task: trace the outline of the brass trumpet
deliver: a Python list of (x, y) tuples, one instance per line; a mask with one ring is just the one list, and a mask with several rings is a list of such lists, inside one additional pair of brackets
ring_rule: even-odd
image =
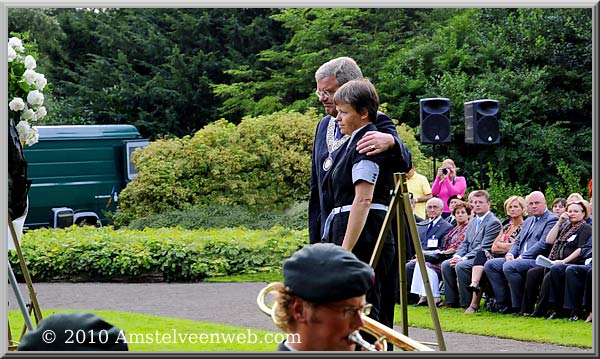
[[(361, 329), (377, 338), (382, 344), (385, 351), (387, 346), (386, 341), (391, 343), (403, 351), (434, 351), (433, 349), (390, 328), (365, 315), (361, 314), (361, 318), (365, 324)], [(257, 298), (257, 304), (261, 311), (270, 316), (277, 325), (275, 313), (276, 301), (271, 308), (266, 304), (265, 300), (267, 296), (277, 283), (271, 283), (259, 291)], [(348, 339), (370, 351), (376, 351), (375, 346), (365, 341), (356, 330), (349, 335)]]

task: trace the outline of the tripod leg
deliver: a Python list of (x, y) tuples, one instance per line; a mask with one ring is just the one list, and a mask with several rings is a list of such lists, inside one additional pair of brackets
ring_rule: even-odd
[(37, 298), (28, 269), (25, 262), (24, 258), (17, 236), (10, 214), (8, 216), (8, 221), (9, 227), (15, 248), (26, 284), (28, 288), (30, 298), (36, 320), (36, 324), (43, 319), (41, 310), (38, 303)]
[(8, 270), (9, 280), (13, 289), (16, 298), (23, 317), (28, 330), (33, 331), (34, 329), (33, 324), (30, 317), (23, 299), (22, 295), (11, 266), (8, 263)]

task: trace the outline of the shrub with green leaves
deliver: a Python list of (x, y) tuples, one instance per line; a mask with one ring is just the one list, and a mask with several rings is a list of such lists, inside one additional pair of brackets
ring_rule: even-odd
[[(73, 226), (65, 229), (40, 229), (25, 233), (21, 246), (28, 269), (34, 281), (63, 280), (86, 280), (93, 281), (134, 280), (149, 275), (159, 280), (172, 281), (194, 281), (213, 276), (279, 271), (284, 260), (308, 242), (307, 232), (275, 227), (269, 230), (250, 230), (243, 228), (196, 230), (192, 231), (179, 228), (134, 230), (115, 230), (111, 227), (98, 228)], [(9, 251), (9, 260), (17, 276), (22, 274), (15, 251)]]
[(259, 211), (239, 206), (225, 206), (215, 205), (195, 207), (190, 209), (178, 210), (171, 210), (163, 213), (146, 216), (132, 221), (126, 228), (142, 230), (147, 227), (158, 228), (179, 227), (187, 229), (244, 227), (250, 229), (269, 229), (278, 225), (284, 227), (298, 230), (307, 228), (308, 222), (308, 216), (307, 201), (296, 203), (284, 210)]
[(264, 116), (244, 118), (237, 127), (223, 119), (208, 125), (191, 137), (187, 136), (180, 139), (164, 139), (155, 141), (142, 151), (135, 154), (132, 159), (140, 173), (121, 193), (119, 208), (115, 218), (117, 224), (126, 224), (137, 218), (174, 209), (183, 209), (210, 204), (225, 205), (236, 205), (267, 209), (280, 208), (299, 200), (306, 200), (308, 196), (312, 145), (315, 127), (319, 116), (313, 110), (303, 114), (292, 112), (279, 112)]

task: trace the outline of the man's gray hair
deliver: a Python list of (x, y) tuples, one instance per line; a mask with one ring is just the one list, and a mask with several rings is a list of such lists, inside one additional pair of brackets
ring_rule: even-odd
[(427, 206), (431, 203), (435, 203), (438, 207), (443, 209), (444, 207), (443, 201), (440, 198), (436, 197), (432, 197), (426, 202), (426, 206)]
[(329, 61), (320, 66), (315, 75), (315, 79), (318, 81), (326, 77), (334, 76), (338, 85), (342, 85), (352, 80), (362, 79), (363, 77), (362, 72), (355, 60), (349, 57), (340, 57)]

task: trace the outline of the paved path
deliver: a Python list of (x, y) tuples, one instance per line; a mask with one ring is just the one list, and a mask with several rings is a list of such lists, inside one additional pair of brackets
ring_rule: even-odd
[[(221, 323), (259, 329), (278, 331), (269, 317), (260, 312), (256, 303), (257, 294), (267, 283), (132, 283), (128, 284), (118, 283), (34, 283), (40, 306), (44, 309), (79, 309), (112, 310), (144, 313), (163, 316)], [(447, 352), (471, 353), (476, 352), (483, 353), (593, 353), (592, 349), (586, 349), (534, 343), (480, 336), (445, 332), (444, 337)], [(409, 328), (410, 337), (420, 341), (437, 342), (434, 331), (425, 329)], [(12, 288), (8, 285), (9, 309), (18, 309)], [(26, 302), (29, 302), (26, 285), (22, 284), (21, 289)]]

